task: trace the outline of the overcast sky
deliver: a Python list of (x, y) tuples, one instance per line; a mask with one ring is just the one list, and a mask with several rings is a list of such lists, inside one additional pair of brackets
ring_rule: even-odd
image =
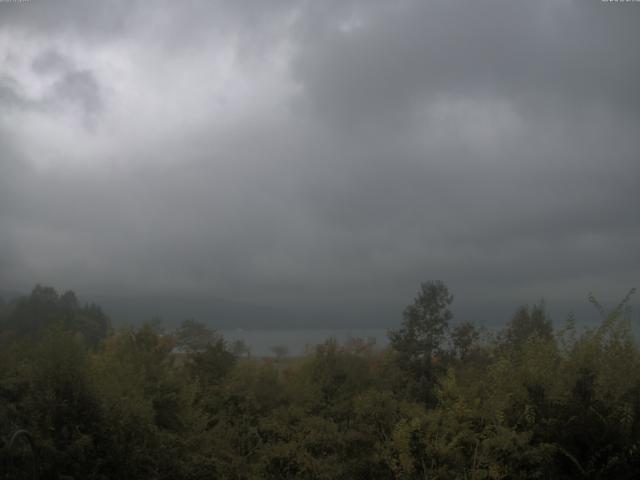
[(139, 1), (33, 0), (25, 3), (0, 2), (0, 289), (27, 290), (39, 282), (90, 294), (212, 297), (263, 305), (371, 311), (404, 305), (412, 299), (421, 280), (443, 279), (460, 302), (581, 301), (589, 290), (615, 300), (640, 281), (640, 3), (608, 3), (597, 0), (475, 1), (367, 0)]

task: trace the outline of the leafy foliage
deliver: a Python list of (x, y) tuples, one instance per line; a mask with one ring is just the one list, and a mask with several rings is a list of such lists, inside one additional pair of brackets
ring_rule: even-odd
[[(89, 312), (70, 295), (59, 296), (54, 290), (38, 286), (28, 298), (7, 304), (1, 318), (3, 347), (0, 351), (0, 437), (4, 439), (21, 427), (31, 432), (40, 462), (40, 475), (47, 479), (301, 479), (423, 479), (636, 478), (640, 467), (640, 352), (625, 308), (618, 306), (595, 328), (578, 331), (573, 320), (554, 332), (542, 306), (521, 308), (494, 340), (483, 339), (474, 324), (463, 321), (449, 330), (451, 296), (443, 283), (424, 283), (415, 302), (405, 310), (403, 326), (391, 335), (391, 347), (381, 351), (373, 342), (355, 338), (342, 345), (331, 338), (303, 357), (286, 357), (277, 362), (245, 355), (245, 348), (229, 348), (222, 337), (198, 322), (188, 322), (175, 332), (163, 334), (151, 324), (109, 332), (99, 342), (84, 333), (86, 326), (80, 319)], [(17, 318), (28, 320), (38, 333), (20, 329)], [(419, 387), (422, 376), (428, 379), (428, 402)], [(0, 469), (8, 465), (2, 439)], [(7, 474), (19, 478), (15, 469)]]
[(87, 344), (94, 347), (109, 334), (110, 326), (109, 320), (100, 307), (94, 304), (80, 305), (74, 292), (68, 291), (60, 295), (51, 287), (37, 285), (27, 297), (19, 298), (0, 310), (0, 324), (4, 333), (4, 337), (11, 336), (33, 339), (39, 338), (51, 327), (56, 324), (65, 329), (82, 335)]
[(441, 367), (438, 360), (444, 352), (443, 347), (446, 333), (449, 327), (449, 322), (453, 316), (449, 307), (453, 301), (453, 297), (444, 283), (440, 281), (422, 282), (420, 290), (413, 303), (406, 307), (403, 313), (404, 320), (400, 329), (390, 331), (389, 336), (392, 347), (397, 353), (397, 360), (401, 368), (410, 373), (415, 383), (414, 388), (414, 395), (427, 403), (432, 403), (434, 399), (433, 393)]
[(510, 349), (516, 349), (521, 348), (528, 339), (533, 336), (539, 337), (545, 340), (550, 340), (553, 336), (553, 329), (551, 320), (548, 317), (545, 310), (544, 302), (540, 302), (539, 304), (531, 306), (521, 306), (515, 313), (509, 322), (506, 329), (503, 334), (504, 342), (505, 346)]

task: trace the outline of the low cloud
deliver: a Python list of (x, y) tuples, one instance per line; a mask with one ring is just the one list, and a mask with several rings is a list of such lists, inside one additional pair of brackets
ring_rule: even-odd
[(38, 281), (73, 288), (89, 294), (137, 295), (169, 293), (336, 312), (384, 321), (410, 299), (420, 280), (440, 278), (448, 282), (460, 300), (518, 302), (545, 297), (558, 302), (576, 301), (592, 290), (614, 299), (636, 284), (640, 273), (638, 205), (640, 96), (636, 83), (640, 69), (637, 55), (639, 8), (595, 2), (417, 2), (253, 2), (241, 6), (226, 2), (108, 2), (96, 7), (76, 1), (0, 5), (0, 288), (25, 289)]

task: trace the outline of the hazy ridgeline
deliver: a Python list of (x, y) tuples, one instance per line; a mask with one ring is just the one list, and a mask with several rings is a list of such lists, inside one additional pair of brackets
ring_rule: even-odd
[(52, 288), (37, 286), (29, 296), (0, 303), (0, 434), (3, 438), (1, 472), (9, 478), (32, 478), (27, 461), (17, 467), (5, 442), (17, 428), (31, 432), (41, 478), (110, 479), (375, 479), (636, 478), (640, 468), (640, 351), (633, 335), (627, 296), (612, 312), (606, 312), (592, 295), (588, 298), (603, 318), (599, 327), (577, 330), (574, 318), (554, 328), (542, 304), (520, 307), (500, 332), (490, 334), (451, 317), (452, 296), (442, 282), (426, 282), (403, 314), (384, 347), (358, 337), (342, 343), (329, 339), (301, 356), (289, 356), (286, 348), (274, 344), (272, 357), (256, 357), (242, 340), (228, 341), (204, 324), (189, 319), (174, 331), (163, 331), (156, 322), (115, 330), (98, 305), (81, 305), (72, 291), (60, 295)]

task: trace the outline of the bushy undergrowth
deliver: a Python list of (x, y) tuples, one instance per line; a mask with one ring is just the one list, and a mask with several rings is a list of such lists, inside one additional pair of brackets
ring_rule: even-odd
[[(46, 328), (27, 338), (10, 330), (13, 306), (4, 310), (0, 369), (0, 434), (18, 427), (31, 431), (40, 461), (40, 478), (113, 479), (418, 479), (638, 478), (640, 467), (640, 353), (624, 312), (617, 310), (594, 329), (579, 332), (571, 321), (554, 332), (541, 307), (519, 310), (501, 334), (483, 338), (468, 324), (466, 334), (446, 325), (429, 338), (429, 320), (450, 320), (427, 309), (406, 311), (402, 329), (392, 333), (392, 345), (383, 351), (357, 339), (342, 346), (330, 339), (305, 357), (269, 361), (230, 354), (223, 339), (214, 335), (202, 348), (188, 348), (181, 333), (162, 334), (150, 324), (108, 333), (98, 342), (78, 333), (73, 305), (63, 318), (48, 318)], [(428, 299), (439, 292), (426, 288), (416, 301)]]

